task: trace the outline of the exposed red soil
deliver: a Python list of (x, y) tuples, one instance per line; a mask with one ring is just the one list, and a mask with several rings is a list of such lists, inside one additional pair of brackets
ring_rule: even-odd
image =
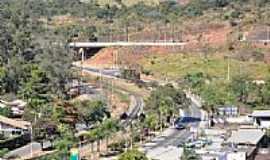
[(191, 0), (178, 0), (178, 3), (182, 5), (188, 5), (186, 4), (190, 3)]
[(121, 102), (121, 101), (117, 95), (111, 94), (109, 98), (110, 98), (110, 104), (111, 102), (110, 108), (110, 112), (112, 117), (115, 118), (119, 118), (121, 114), (127, 111), (129, 106), (130, 105), (124, 102)]
[(156, 54), (166, 54), (174, 52), (175, 50), (179, 50), (179, 48), (163, 47), (135, 47), (133, 48), (104, 48), (91, 58), (85, 61), (83, 65), (99, 68), (101, 67), (106, 68), (117, 67), (118, 65), (125, 66), (132, 66), (136, 67), (137, 63), (147, 54), (155, 53)]
[(270, 43), (265, 43), (267, 42), (263, 43), (265, 42), (254, 42), (250, 44), (252, 45), (251, 46), (255, 48), (268, 49), (270, 49)]
[(189, 42), (189, 45), (187, 45), (188, 50), (189, 49), (194, 49), (207, 46), (208, 45), (214, 46), (216, 47), (220, 47), (227, 43), (228, 37), (232, 31), (232, 28), (229, 26), (221, 24), (210, 24), (206, 25), (203, 24), (199, 25), (195, 25), (187, 31), (185, 32), (183, 41)]
[(100, 51), (95, 55), (91, 58), (85, 61), (84, 65), (90, 65), (96, 67), (106, 67), (111, 66), (116, 63), (115, 62), (114, 58), (113, 58), (116, 53), (114, 49), (112, 48), (105, 48)]

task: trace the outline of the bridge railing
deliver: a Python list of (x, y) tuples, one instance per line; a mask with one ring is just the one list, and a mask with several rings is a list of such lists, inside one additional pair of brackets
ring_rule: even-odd
[(182, 31), (178, 30), (174, 31), (166, 30), (161, 30), (159, 31), (143, 31), (136, 33), (120, 33), (116, 34), (114, 33), (110, 33), (102, 34), (98, 35), (98, 39), (97, 42), (183, 42), (183, 35)]

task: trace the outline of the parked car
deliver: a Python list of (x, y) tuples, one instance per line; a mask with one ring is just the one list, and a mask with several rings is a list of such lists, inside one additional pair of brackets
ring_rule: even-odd
[(185, 144), (185, 147), (188, 148), (194, 148), (196, 146), (196, 142), (194, 140), (193, 142), (189, 142)]
[(182, 124), (179, 123), (175, 125), (175, 129), (180, 130), (182, 130), (186, 128), (186, 126)]

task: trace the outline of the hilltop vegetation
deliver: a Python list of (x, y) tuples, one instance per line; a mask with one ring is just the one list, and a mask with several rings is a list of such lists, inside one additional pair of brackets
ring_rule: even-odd
[(141, 2), (144, 2), (145, 4), (150, 6), (151, 5), (158, 5), (160, 1), (158, 0), (127, 0), (123, 1), (119, 0), (97, 0), (97, 3), (101, 5), (111, 5), (111, 6), (115, 5), (119, 5), (123, 4), (127, 6), (130, 6), (135, 5)]

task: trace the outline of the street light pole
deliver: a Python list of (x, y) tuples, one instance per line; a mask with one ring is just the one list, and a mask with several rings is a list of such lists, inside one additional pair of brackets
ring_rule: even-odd
[(33, 153), (32, 140), (32, 128), (33, 128), (31, 123), (30, 134), (31, 134), (30, 137), (30, 151), (31, 159), (33, 157)]
[[(31, 159), (33, 156), (33, 142), (32, 144), (33, 140), (33, 125), (31, 122), (30, 135), (30, 151)], [(36, 118), (37, 120), (36, 115), (35, 113), (34, 119), (34, 123), (36, 123)]]

